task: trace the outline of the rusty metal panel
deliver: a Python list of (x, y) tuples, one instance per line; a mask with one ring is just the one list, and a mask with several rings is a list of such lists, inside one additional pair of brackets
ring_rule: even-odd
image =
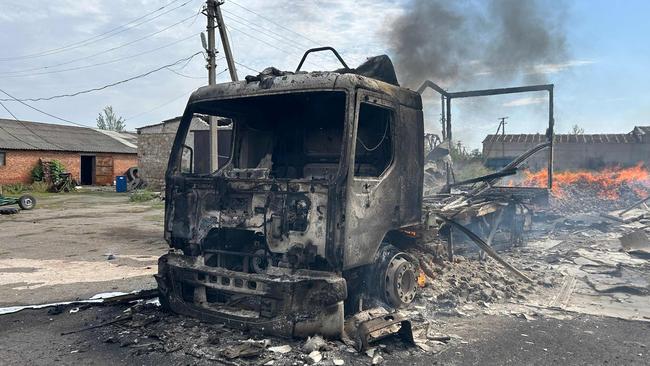
[(96, 155), (95, 184), (100, 185), (112, 185), (114, 178), (113, 163), (113, 159), (112, 155)]

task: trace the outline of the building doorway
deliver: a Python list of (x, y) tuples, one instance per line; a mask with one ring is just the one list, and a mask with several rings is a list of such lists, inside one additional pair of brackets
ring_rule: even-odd
[(93, 185), (94, 183), (96, 162), (95, 160), (95, 156), (81, 156), (81, 166), (80, 173), (81, 185)]

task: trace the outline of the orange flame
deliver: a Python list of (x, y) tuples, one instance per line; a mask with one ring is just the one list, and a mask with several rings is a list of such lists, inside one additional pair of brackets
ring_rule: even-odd
[[(566, 190), (569, 186), (574, 187), (579, 189), (583, 188), (594, 192), (599, 199), (608, 200), (616, 200), (620, 198), (620, 187), (627, 186), (638, 196), (646, 196), (650, 191), (650, 171), (641, 163), (633, 167), (625, 168), (616, 167), (609, 168), (599, 171), (592, 171), (582, 170), (576, 171), (556, 172), (553, 176), (553, 184), (552, 195), (557, 198), (562, 198), (566, 196)], [(543, 170), (538, 172), (524, 172), (524, 180), (523, 184), (527, 186), (545, 186), (547, 183), (547, 171)]]

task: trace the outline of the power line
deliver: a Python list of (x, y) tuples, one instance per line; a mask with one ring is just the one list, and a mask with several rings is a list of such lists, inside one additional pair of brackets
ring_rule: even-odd
[(245, 68), (251, 71), (258, 73), (260, 73), (260, 71), (245, 65), (236, 61), (235, 60), (235, 64), (236, 64)]
[(82, 127), (90, 127), (85, 125), (84, 125), (56, 116), (37, 108), (30, 105), (21, 100), (18, 99), (13, 96), (5, 91), (1, 89), (0, 88), (0, 92), (1, 92), (11, 98), (12, 101), (15, 101), (20, 103), (28, 107), (29, 108), (56, 119), (65, 122), (76, 125)]
[[(16, 117), (4, 104), (0, 102), (0, 104), (18, 123), (34, 135), (43, 141), (47, 143), (62, 149), (62, 147), (49, 141), (40, 135), (34, 132), (29, 126), (25, 124)], [(23, 140), (11, 133), (7, 130), (0, 126), (1, 130), (2, 129), (17, 140), (34, 148), (38, 149), (38, 147)], [(10, 95), (3, 91), (2, 92), (8, 95)]]
[[(248, 27), (252, 29), (258, 30), (254, 28), (262, 29), (267, 33), (273, 34), (279, 38), (274, 38), (276, 39), (286, 41), (285, 43), (292, 45), (294, 47), (301, 49), (308, 47), (299, 43), (294, 40), (276, 32), (270, 29), (253, 23), (245, 18), (238, 15), (225, 9), (222, 10), (225, 14), (229, 14), (228, 18), (229, 20)], [(238, 18), (233, 20), (232, 17)]]
[(38, 75), (51, 74), (86, 69), (113, 63), (133, 58), (147, 54), (166, 48), (170, 47), (177, 44), (188, 40), (199, 35), (201, 33), (196, 33), (189, 36), (157, 48), (151, 49), (150, 50), (135, 54), (118, 58), (111, 60), (94, 64), (87, 65), (57, 70), (48, 71), (37, 73), (30, 73), (15, 75), (2, 76), (3, 73), (0, 73), (0, 78), (7, 78), (26, 77)]
[(1, 101), (0, 104), (17, 122), (18, 120), (17, 118)]
[(260, 14), (241, 5), (234, 1), (230, 0), (229, 2), (261, 18), (279, 27), (296, 35), (317, 45), (320, 45), (320, 43), (301, 34), (295, 31), (280, 24), (279, 24), (272, 20)]
[(112, 83), (99, 87), (78, 91), (73, 93), (65, 94), (61, 94), (48, 97), (30, 98), (17, 99), (10, 96), (13, 99), (0, 99), (0, 101), (18, 101), (22, 103), (24, 101), (43, 101), (56, 99), (66, 97), (73, 97), (79, 95), (101, 90), (121, 84), (150, 75), (151, 74), (178, 64), (184, 61), (190, 60), (202, 52), (196, 52), (190, 56), (185, 58), (180, 59), (174, 62), (149, 71), (129, 78)]
[(130, 45), (141, 41), (148, 38), (152, 37), (165, 31), (169, 29), (179, 25), (196, 16), (195, 13), (189, 17), (185, 18), (162, 29), (137, 39), (93, 54), (71, 60), (57, 64), (48, 66), (29, 69), (20, 70), (18, 71), (13, 71), (22, 73), (36, 70), (45, 69), (61, 66), (77, 62), (78, 61), (84, 60), (116, 50)]
[[(272, 39), (272, 40), (280, 42), (284, 44), (293, 47), (298, 51), (285, 51), (285, 53), (291, 52), (291, 54), (295, 54), (302, 55), (305, 50), (310, 47), (302, 45), (295, 45), (294, 41), (279, 34), (267, 28), (257, 25), (250, 25), (237, 20), (230, 17), (231, 16), (226, 16), (225, 18), (230, 21), (241, 25)], [(317, 53), (313, 55), (318, 58), (322, 61), (328, 61), (321, 53)], [(307, 62), (319, 68), (323, 69), (323, 65), (317, 65), (309, 60)], [(243, 18), (237, 17), (243, 20), (250, 23), (249, 21)], [(247, 34), (249, 37), (253, 37), (251, 35)], [(271, 36), (270, 34), (273, 34), (277, 36)], [(229, 12), (231, 15), (235, 15)]]
[[(173, 98), (173, 99), (167, 101), (153, 108), (148, 110), (126, 118), (125, 119), (124, 121), (128, 121), (149, 113), (153, 111), (168, 105), (182, 97), (186, 97), (191, 91), (196, 89), (197, 88), (192, 88), (191, 90)], [(227, 68), (222, 71), (216, 74), (215, 76), (217, 76), (224, 73), (225, 72), (229, 70)], [(172, 71), (171, 69), (168, 70)], [(201, 77), (204, 78), (206, 77)]]
[[(296, 54), (279, 47), (275, 45), (257, 37), (250, 34), (232, 26), (233, 25), (228, 25), (227, 28), (232, 29), (249, 37), (265, 44), (286, 54), (290, 56)], [(307, 59), (307, 63), (313, 64), (312, 65), (320, 68), (320, 66), (315, 64), (314, 64), (308, 60)]]
[(184, 74), (179, 72), (172, 69), (169, 69), (167, 70), (179, 76), (190, 79), (205, 79), (205, 76), (193, 76)]
[[(0, 58), (0, 61), (9, 61), (13, 60), (37, 58), (56, 54), (78, 48), (90, 44), (109, 38), (149, 22), (184, 6), (191, 2), (193, 0), (189, 0), (182, 4), (145, 21), (135, 24), (136, 22), (164, 9), (181, 0), (173, 0), (167, 4), (153, 11), (149, 12), (142, 16), (136, 18), (124, 24), (89, 38), (52, 49), (35, 53), (25, 55)], [(127, 28), (127, 26), (131, 25), (134, 24), (133, 26)]]

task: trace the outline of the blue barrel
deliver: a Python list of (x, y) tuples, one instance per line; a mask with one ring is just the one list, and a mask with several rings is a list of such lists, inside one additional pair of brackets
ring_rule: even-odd
[(116, 176), (116, 192), (126, 192), (127, 190), (127, 180), (126, 176)]

